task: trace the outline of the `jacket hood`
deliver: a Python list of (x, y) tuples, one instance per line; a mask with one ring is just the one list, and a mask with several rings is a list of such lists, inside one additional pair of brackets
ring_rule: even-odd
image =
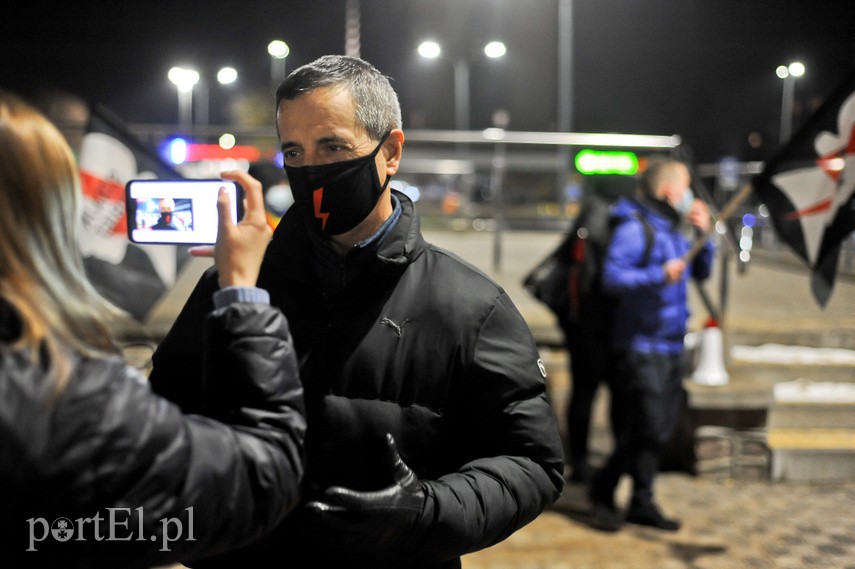
[(377, 258), (384, 262), (398, 264), (409, 264), (425, 244), (420, 231), (420, 221), (416, 212), (414, 204), (407, 195), (402, 192), (393, 189), (392, 192), (399, 201), (402, 209), (400, 217), (388, 235), (381, 242), (377, 251)]
[(680, 216), (670, 205), (663, 201), (645, 197), (640, 199), (621, 198), (615, 205), (613, 209), (613, 214), (622, 222), (634, 217), (638, 214), (644, 215), (650, 222), (656, 226), (666, 228), (670, 228), (680, 223)]

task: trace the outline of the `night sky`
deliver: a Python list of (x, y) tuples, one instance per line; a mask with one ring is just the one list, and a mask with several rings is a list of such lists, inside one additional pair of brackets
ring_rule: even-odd
[[(775, 76), (775, 66), (799, 59), (808, 71), (796, 84), (795, 128), (855, 65), (855, 0), (573, 0), (572, 131), (680, 134), (698, 161), (714, 161), (727, 154), (749, 161), (769, 158), (778, 142), (783, 82)], [(222, 64), (237, 67), (241, 80), (232, 94), (211, 92), (211, 122), (225, 122), (227, 101), (252, 93), (265, 105), (262, 121), (273, 121), (270, 60), (265, 48), (271, 39), (283, 38), (291, 46), (288, 70), (326, 53), (344, 53), (344, 0), (83, 2), (43, 3), (7, 1), (0, 27), (0, 86), (28, 95), (50, 88), (64, 89), (105, 105), (127, 123), (177, 123), (177, 93), (165, 75), (173, 64), (193, 65), (210, 78)], [(510, 130), (553, 130), (557, 129), (558, 0), (361, 0), (361, 55), (390, 77), (401, 98), (405, 128), (454, 128), (452, 59), (468, 56), (472, 75), (472, 129), (489, 127), (494, 110), (504, 108), (511, 114)], [(422, 62), (415, 51), (419, 42), (430, 37), (445, 45), (444, 60)], [(509, 49), (503, 61), (487, 61), (478, 51), (490, 39), (502, 39)], [(750, 132), (757, 132), (764, 143), (755, 148), (747, 144)]]

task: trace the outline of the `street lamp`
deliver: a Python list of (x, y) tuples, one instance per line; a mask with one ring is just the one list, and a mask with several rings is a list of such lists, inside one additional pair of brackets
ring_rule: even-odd
[(419, 55), (427, 59), (434, 59), (440, 56), (441, 52), (441, 47), (436, 41), (428, 40), (423, 42), (418, 46), (417, 50)]
[(274, 90), (278, 87), (279, 82), (284, 78), (286, 70), (286, 59), (290, 53), (290, 48), (287, 43), (281, 40), (273, 40), (268, 45), (268, 52), (271, 57), (271, 84)]
[[(470, 63), (466, 57), (460, 57), (453, 62), (454, 74), (455, 124), (457, 130), (468, 130), (470, 119)], [(440, 45), (436, 41), (428, 40), (421, 43), (416, 50), (420, 56), (426, 59), (435, 59), (441, 56), (442, 50)], [(491, 59), (497, 59), (503, 57), (507, 51), (505, 44), (499, 41), (491, 41), (484, 46), (484, 54)]]
[(776, 75), (783, 80), (783, 88), (781, 118), (780, 135), (780, 144), (782, 145), (788, 141), (791, 135), (795, 79), (804, 75), (805, 71), (805, 66), (799, 62), (792, 62), (788, 66), (782, 65), (778, 66), (776, 70)]
[(222, 85), (229, 85), (234, 84), (238, 77), (238, 71), (232, 67), (223, 67), (218, 71), (217, 76), (218, 83)]
[[(210, 110), (210, 86), (203, 76), (199, 81), (197, 101), (198, 106), (197, 111), (197, 118), (199, 123), (205, 125), (209, 124)], [(216, 76), (217, 83), (224, 86), (231, 85), (237, 81), (238, 73), (236, 69), (230, 66), (226, 66), (219, 69)]]
[(491, 59), (495, 59), (503, 57), (507, 51), (506, 47), (504, 43), (500, 41), (491, 41), (485, 45), (484, 50), (485, 55)]
[(192, 122), (192, 94), (193, 88), (199, 81), (200, 77), (198, 72), (192, 69), (187, 69), (179, 67), (172, 67), (168, 73), (168, 78), (177, 88), (178, 94), (179, 116), (179, 124), (183, 127), (189, 126)]

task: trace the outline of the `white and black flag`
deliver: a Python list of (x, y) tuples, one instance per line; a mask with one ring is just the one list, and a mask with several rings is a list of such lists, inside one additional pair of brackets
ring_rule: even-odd
[(811, 268), (811, 291), (819, 304), (825, 307), (833, 289), (842, 241), (855, 230), (855, 68), (850, 74), (807, 122), (753, 180), (754, 190), (769, 209), (771, 218), (777, 233)]

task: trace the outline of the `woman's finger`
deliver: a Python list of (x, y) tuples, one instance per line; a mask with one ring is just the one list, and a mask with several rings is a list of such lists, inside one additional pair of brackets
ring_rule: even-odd
[(189, 255), (196, 257), (214, 257), (214, 247), (206, 245), (204, 246), (195, 246), (188, 249)]
[(263, 195), (261, 183), (247, 173), (241, 170), (231, 170), (220, 173), (222, 178), (234, 181), (238, 183), (243, 187), (245, 195), (245, 209), (244, 220), (254, 223), (266, 223)]
[(220, 227), (221, 230), (227, 230), (235, 224), (231, 217), (231, 199), (225, 187), (221, 187), (218, 194), (217, 205)]

